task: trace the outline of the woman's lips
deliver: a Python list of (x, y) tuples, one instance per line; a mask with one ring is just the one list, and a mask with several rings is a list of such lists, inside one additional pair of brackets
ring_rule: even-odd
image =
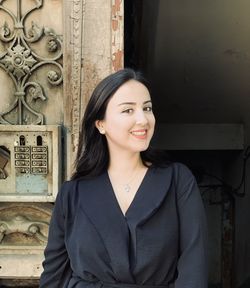
[(137, 138), (140, 139), (145, 139), (147, 135), (147, 130), (145, 129), (141, 130), (137, 130), (131, 131), (131, 134)]

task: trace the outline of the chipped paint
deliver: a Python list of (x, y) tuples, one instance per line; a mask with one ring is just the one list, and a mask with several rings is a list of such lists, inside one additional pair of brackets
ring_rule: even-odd
[(112, 38), (112, 71), (116, 71), (124, 67), (124, 39), (123, 35), (124, 31), (124, 1), (122, 0), (112, 0), (112, 7), (111, 12), (112, 16), (111, 20)]
[(113, 67), (118, 68), (115, 70), (118, 70), (123, 67), (123, 58), (124, 54), (123, 51), (119, 50), (117, 51), (113, 54), (112, 65)]
[(117, 14), (121, 11), (121, 7), (123, 3), (123, 1), (121, 0), (113, 0), (112, 3), (112, 15), (116, 15)]

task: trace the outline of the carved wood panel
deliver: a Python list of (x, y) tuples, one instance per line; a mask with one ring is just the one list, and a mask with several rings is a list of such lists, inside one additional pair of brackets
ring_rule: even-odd
[[(0, 3), (0, 67), (1, 72), (0, 77), (9, 81), (5, 85), (4, 105), (1, 106), (0, 113), (0, 124), (43, 124), (48, 123), (52, 120), (58, 124), (62, 121), (62, 105), (55, 106), (56, 101), (62, 102), (62, 82), (63, 78), (62, 55), (63, 50), (62, 43), (62, 15), (58, 15), (61, 22), (55, 23), (49, 20), (45, 21), (45, 13), (51, 9), (57, 12), (59, 1), (46, 1), (41, 0), (33, 1), (26, 1), (18, 0), (14, 1), (2, 0)], [(51, 106), (55, 107), (54, 113), (51, 113)], [(54, 114), (53, 119), (50, 114)]]
[[(0, 124), (12, 125), (17, 124), (62, 125), (63, 163), (62, 175), (64, 179), (69, 178), (73, 168), (74, 157), (77, 149), (80, 125), (87, 101), (96, 84), (105, 76), (123, 67), (123, 0), (115, 0), (0, 0), (0, 97), (1, 101), (0, 110)], [(19, 283), (21, 288), (25, 283), (24, 278), (38, 278), (42, 270), (41, 266), (51, 212), (53, 203), (20, 203), (18, 199), (15, 203), (0, 203), (0, 261), (5, 264), (0, 270), (0, 285), (7, 283), (11, 278), (11, 283)]]

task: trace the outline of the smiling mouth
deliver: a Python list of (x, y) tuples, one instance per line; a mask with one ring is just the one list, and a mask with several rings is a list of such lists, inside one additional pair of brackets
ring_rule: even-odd
[(144, 138), (146, 136), (147, 132), (147, 130), (140, 130), (138, 131), (132, 131), (131, 133), (132, 135), (140, 138)]

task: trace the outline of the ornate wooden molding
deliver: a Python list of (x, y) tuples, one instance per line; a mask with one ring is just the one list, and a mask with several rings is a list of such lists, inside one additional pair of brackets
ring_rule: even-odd
[(86, 0), (75, 0), (71, 1), (65, 1), (64, 8), (64, 40), (65, 38), (64, 46), (64, 77), (66, 80), (64, 83), (64, 123), (66, 130), (67, 161), (67, 179), (71, 173), (74, 160), (77, 148), (79, 137), (80, 121), (81, 117), (80, 113), (81, 109), (81, 94), (82, 62), (82, 52), (83, 32), (84, 18), (85, 4)]
[[(31, 22), (31, 26), (28, 30), (25, 26), (25, 22), (28, 15), (37, 10), (43, 8), (43, 0), (36, 0), (33, 7), (22, 14), (22, 0), (16, 0), (17, 10), (16, 15), (4, 5), (5, 0), (0, 0), (0, 10), (9, 16), (13, 23), (13, 29), (11, 30), (10, 25), (5, 21), (4, 25), (0, 28), (0, 40), (4, 43), (9, 43), (9, 47), (0, 56), (0, 66), (9, 76), (15, 86), (14, 101), (7, 110), (0, 114), (0, 124), (44, 124), (44, 115), (33, 108), (27, 101), (28, 94), (32, 101), (45, 101), (46, 97), (43, 91), (43, 87), (39, 82), (29, 81), (30, 77), (36, 70), (45, 65), (51, 65), (55, 67), (47, 72), (47, 80), (50, 85), (58, 85), (63, 81), (62, 64), (58, 61), (62, 56), (62, 39), (53, 29), (46, 27), (41, 27), (34, 21)], [(39, 55), (32, 50), (30, 44), (37, 42), (44, 37), (46, 37), (47, 44), (46, 48), (52, 57), (46, 58)], [(16, 121), (11, 121), (7, 119), (9, 114), (17, 114)]]
[(72, 71), (72, 126), (72, 130), (71, 134), (72, 136), (73, 152), (75, 152), (79, 138), (80, 121), (81, 97), (80, 93), (81, 91), (81, 77), (82, 71), (81, 67), (82, 61), (82, 40), (83, 32), (82, 30), (84, 15), (85, 0), (74, 0), (72, 8), (72, 41), (71, 39), (73, 56)]

